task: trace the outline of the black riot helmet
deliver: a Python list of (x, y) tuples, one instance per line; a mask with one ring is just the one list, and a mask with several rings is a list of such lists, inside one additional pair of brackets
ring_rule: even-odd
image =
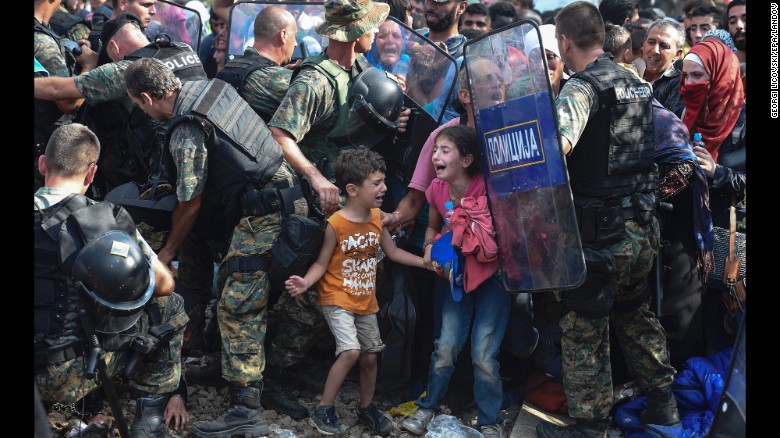
[(402, 109), (404, 100), (403, 91), (396, 80), (387, 73), (375, 67), (369, 67), (358, 75), (351, 86), (348, 97), (348, 102), (351, 107), (346, 128), (346, 136), (353, 145), (371, 148), (398, 128), (397, 120)]
[(123, 231), (112, 230), (101, 235), (83, 246), (74, 259), (70, 273), (89, 298), (86, 303), (90, 309), (96, 331), (103, 333), (119, 333), (132, 327), (141, 316), (145, 305), (153, 294), (155, 279), (150, 262), (134, 239)]

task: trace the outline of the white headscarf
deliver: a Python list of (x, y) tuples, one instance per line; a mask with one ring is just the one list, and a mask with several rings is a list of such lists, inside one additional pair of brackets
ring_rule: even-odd
[[(555, 36), (555, 25), (551, 24), (546, 24), (539, 27), (539, 33), (541, 34), (542, 44), (546, 50), (549, 50), (554, 53), (560, 58), (560, 54), (557, 40)], [(540, 47), (539, 40), (536, 32), (532, 30), (525, 35), (525, 54), (528, 55), (532, 49)]]

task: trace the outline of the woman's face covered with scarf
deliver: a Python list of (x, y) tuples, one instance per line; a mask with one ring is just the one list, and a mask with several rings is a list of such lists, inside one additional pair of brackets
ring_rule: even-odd
[(691, 135), (697, 132), (701, 133), (707, 149), (717, 163), (718, 149), (733, 128), (741, 111), (745, 96), (740, 75), (739, 61), (729, 48), (721, 42), (708, 40), (695, 44), (684, 58), (679, 90), (686, 107), (683, 120)]

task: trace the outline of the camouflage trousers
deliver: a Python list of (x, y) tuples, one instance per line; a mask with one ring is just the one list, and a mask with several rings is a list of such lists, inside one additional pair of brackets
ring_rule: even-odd
[(329, 330), (317, 304), (318, 296), (316, 287), (312, 287), (304, 293), (293, 299), (285, 290), (281, 295), (274, 309), (279, 316), (279, 322), (277, 334), (273, 339), (270, 346), (268, 360), (272, 365), (280, 367), (288, 367), (303, 361), (308, 353), (322, 335)]
[[(626, 359), (629, 370), (644, 391), (670, 385), (676, 370), (670, 365), (665, 332), (654, 314), (649, 309), (651, 297), (647, 296), (637, 307), (618, 311), (614, 307), (607, 316), (600, 318), (587, 318), (573, 311), (569, 312), (561, 318), (563, 365), (564, 376), (563, 382), (569, 405), (569, 415), (574, 418), (591, 419), (608, 419), (612, 401), (613, 386), (610, 363), (609, 323), (613, 326)], [(631, 220), (626, 222), (627, 238), (609, 247), (615, 259), (617, 274), (612, 290), (614, 302), (619, 303), (634, 299), (646, 293), (647, 279), (659, 246), (658, 222), (654, 219), (652, 224), (644, 227)]]
[[(149, 302), (156, 302), (159, 306), (162, 321), (176, 328), (176, 332), (167, 345), (162, 345), (156, 350), (144, 356), (140, 361), (129, 383), (131, 387), (146, 395), (158, 397), (174, 391), (179, 385), (181, 376), (181, 353), (183, 333), (188, 320), (184, 307), (182, 297), (175, 293), (170, 296), (154, 298)], [(81, 356), (74, 359), (57, 364), (48, 365), (45, 373), (38, 374), (35, 379), (41, 394), (42, 400), (52, 403), (56, 402), (70, 404), (82, 398), (100, 386), (99, 379), (87, 379), (84, 374), (87, 358)], [(105, 359), (109, 375), (116, 376), (122, 372), (130, 356), (130, 350), (106, 352)], [(140, 333), (147, 333), (150, 327), (149, 315), (144, 311), (138, 323)]]
[[(270, 287), (268, 275), (265, 271), (245, 272), (235, 272), (225, 276), (225, 263), (232, 259), (244, 257), (256, 257), (268, 254), (281, 229), (282, 219), (281, 211), (263, 216), (243, 217), (235, 227), (227, 254), (220, 266), (217, 277), (217, 286), (220, 293), (217, 309), (217, 318), (221, 334), (222, 350), (221, 355), (222, 375), (227, 381), (244, 387), (261, 380), (265, 364), (264, 342), (267, 322), (266, 317)], [(293, 172), (285, 161), (272, 180), (287, 179), (292, 182)], [(295, 214), (308, 215), (307, 205), (304, 199), (295, 200)]]

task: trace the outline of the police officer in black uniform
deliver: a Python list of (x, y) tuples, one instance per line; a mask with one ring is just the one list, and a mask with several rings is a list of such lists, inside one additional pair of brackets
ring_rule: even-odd
[(680, 421), (671, 386), (675, 371), (669, 362), (665, 331), (649, 308), (651, 298), (647, 286), (647, 278), (659, 246), (659, 228), (655, 216), (656, 172), (654, 162), (655, 147), (651, 87), (629, 71), (615, 64), (610, 53), (603, 53), (604, 27), (597, 6), (585, 1), (577, 1), (563, 8), (556, 17), (556, 35), (562, 59), (575, 73), (562, 89), (556, 101), (563, 150), (567, 155), (567, 163), (587, 269), (587, 276), (583, 286), (557, 294), (566, 312), (561, 318), (563, 366), (563, 382), (569, 404), (569, 413), (577, 422), (564, 428), (542, 420), (536, 427), (539, 437), (607, 437), (613, 389), (609, 352), (609, 327), (614, 329), (631, 373), (648, 397), (647, 409), (640, 414), (641, 423), (679, 427)]

